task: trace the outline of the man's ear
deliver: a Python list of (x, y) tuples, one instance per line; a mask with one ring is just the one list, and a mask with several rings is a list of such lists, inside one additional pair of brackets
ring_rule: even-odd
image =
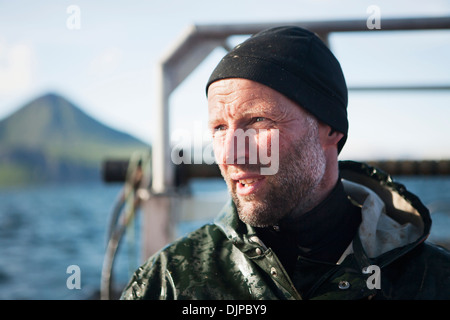
[(323, 123), (319, 123), (319, 134), (321, 143), (323, 148), (324, 148), (335, 145), (337, 147), (338, 142), (343, 138), (344, 134), (330, 127), (330, 126)]

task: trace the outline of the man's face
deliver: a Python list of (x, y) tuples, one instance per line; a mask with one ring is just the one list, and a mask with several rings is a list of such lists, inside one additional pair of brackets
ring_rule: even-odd
[[(209, 125), (213, 135), (213, 145), (216, 159), (236, 207), (241, 220), (253, 226), (260, 227), (275, 225), (282, 218), (292, 213), (301, 213), (310, 208), (315, 200), (316, 191), (319, 187), (325, 172), (325, 157), (320, 142), (317, 121), (303, 109), (277, 91), (253, 81), (242, 79), (224, 79), (211, 84), (208, 91)], [(257, 149), (248, 147), (243, 151), (236, 150), (236, 130), (253, 133), (250, 138)], [(260, 155), (262, 149), (270, 150), (270, 160), (280, 162), (274, 167), (278, 169), (272, 174), (261, 174), (268, 163), (262, 163)], [(258, 161), (250, 162), (252, 158)], [(251, 154), (256, 151), (258, 155)], [(276, 148), (270, 148), (275, 144)]]

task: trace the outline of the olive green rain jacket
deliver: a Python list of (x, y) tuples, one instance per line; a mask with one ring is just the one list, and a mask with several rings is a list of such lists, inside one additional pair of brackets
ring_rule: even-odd
[(347, 161), (340, 163), (340, 173), (346, 194), (361, 207), (362, 219), (357, 235), (336, 264), (326, 264), (321, 262), (307, 261), (300, 274), (294, 274), (295, 279), (304, 279), (312, 284), (306, 295), (300, 295), (274, 252), (257, 237), (254, 229), (240, 221), (232, 201), (225, 207), (214, 223), (203, 227), (162, 249), (137, 270), (122, 294), (122, 299), (352, 299), (450, 299), (450, 253), (445, 249), (425, 242), (431, 227), (430, 214), (418, 198), (406, 190), (404, 186), (395, 182), (386, 174), (365, 164)]

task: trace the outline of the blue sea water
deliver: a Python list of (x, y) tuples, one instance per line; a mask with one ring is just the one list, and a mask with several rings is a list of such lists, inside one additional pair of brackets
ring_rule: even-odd
[[(106, 234), (112, 208), (122, 185), (108, 185), (100, 182), (87, 184), (30, 186), (18, 188), (0, 189), (0, 299), (84, 299), (95, 298), (100, 286), (101, 271), (106, 244)], [(400, 177), (398, 180), (406, 185), (409, 190), (417, 195), (431, 208), (434, 222), (430, 240), (439, 242), (450, 241), (450, 177)], [(139, 247), (133, 246), (133, 240), (138, 244), (139, 234), (139, 218), (134, 229), (136, 234), (124, 242), (119, 251), (116, 261), (114, 278), (118, 284), (125, 283), (139, 263), (131, 248), (139, 253)], [(200, 181), (193, 185), (195, 197), (202, 197), (213, 192), (223, 192), (225, 187), (222, 181)], [(80, 271), (81, 289), (68, 289), (67, 280), (72, 274), (66, 270), (72, 265), (78, 266)], [(180, 235), (196, 228), (206, 221), (183, 222), (178, 228)]]
[[(97, 184), (54, 185), (32, 186), (0, 190), (0, 299), (70, 299), (85, 298), (98, 288), (106, 241), (105, 236), (109, 213), (120, 187), (115, 185)], [(71, 275), (66, 272), (69, 265), (79, 265), (81, 272), (82, 290), (68, 290), (65, 281)]]

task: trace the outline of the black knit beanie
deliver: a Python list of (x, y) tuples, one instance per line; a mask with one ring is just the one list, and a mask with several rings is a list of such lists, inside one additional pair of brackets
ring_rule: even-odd
[(348, 132), (347, 108), (348, 94), (345, 79), (339, 62), (325, 44), (314, 33), (299, 27), (286, 26), (273, 28), (257, 33), (229, 52), (219, 63), (209, 78), (206, 88), (207, 93), (210, 84), (221, 79), (234, 78), (243, 78), (255, 81), (270, 87), (286, 96), (337, 131), (345, 135), (338, 144), (338, 152), (340, 152), (346, 141)]

